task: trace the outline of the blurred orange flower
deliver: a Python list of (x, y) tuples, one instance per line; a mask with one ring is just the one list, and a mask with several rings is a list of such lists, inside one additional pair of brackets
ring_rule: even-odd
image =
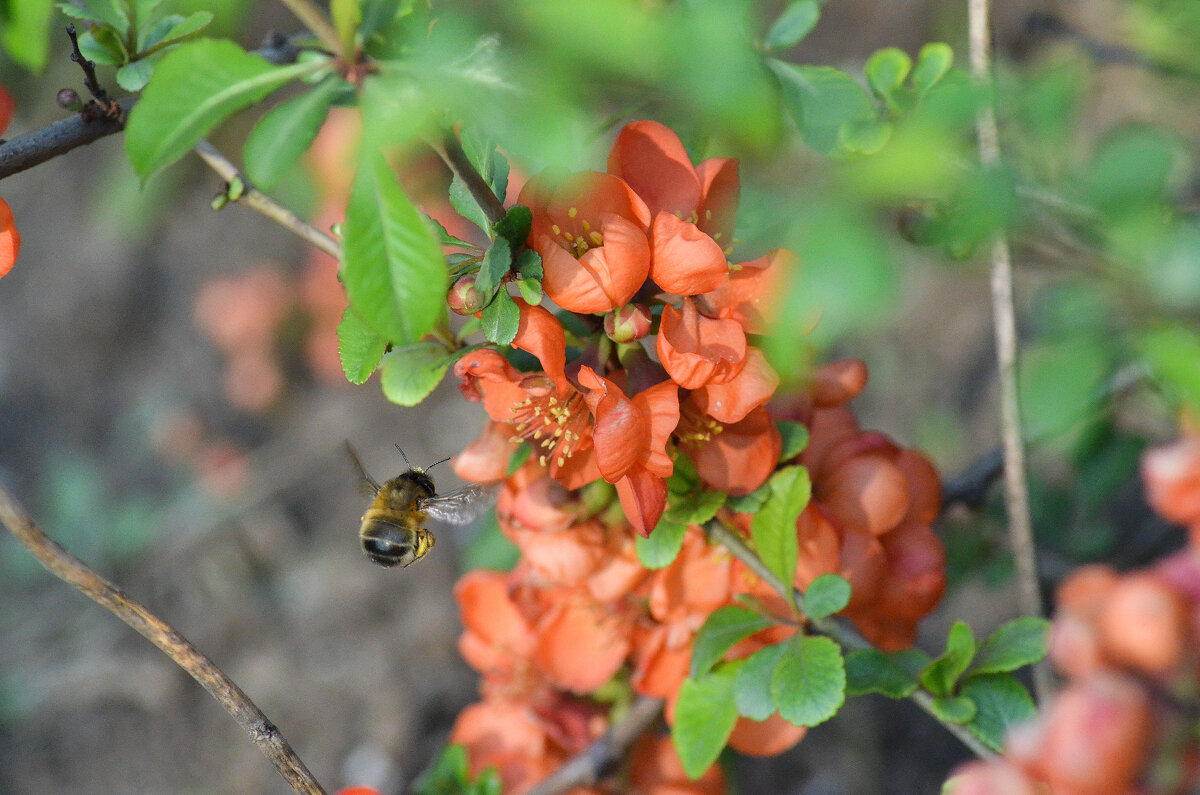
[(15, 226), (15, 220), (10, 206), (4, 199), (0, 197), (0, 278), (5, 275), (11, 270), (15, 263), (20, 250), (21, 242), (21, 237)]

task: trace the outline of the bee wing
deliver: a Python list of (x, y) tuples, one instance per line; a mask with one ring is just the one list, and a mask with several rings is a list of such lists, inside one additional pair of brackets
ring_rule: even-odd
[(452, 524), (468, 524), (484, 512), (494, 497), (494, 488), (473, 484), (444, 494), (438, 494), (420, 501), (419, 508), (440, 521)]
[(377, 494), (380, 490), (380, 484), (373, 479), (367, 472), (355, 449), (348, 440), (345, 443), (346, 450), (352, 464), (355, 468), (360, 478), (364, 491), (371, 495)]

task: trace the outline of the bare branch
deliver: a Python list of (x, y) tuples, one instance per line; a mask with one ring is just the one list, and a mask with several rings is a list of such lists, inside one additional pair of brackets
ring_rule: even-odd
[(234, 200), (251, 208), (270, 218), (308, 242), (341, 261), (341, 247), (338, 241), (305, 221), (290, 210), (278, 204), (272, 199), (254, 188), (243, 173), (208, 142), (203, 140), (193, 149), (227, 184), (239, 179), (244, 186), (244, 191)]
[[(999, 233), (991, 245), (991, 289), (1000, 386), (1001, 426), (1009, 536), (1014, 558), (1018, 605), (1024, 615), (1041, 616), (1043, 612), (1030, 510), (1016, 377), (1017, 337), (1013, 296), (1011, 252), (1006, 237)], [(991, 86), (989, 0), (968, 0), (969, 53), (973, 77), (983, 86)], [(980, 105), (976, 121), (976, 128), (980, 160), (985, 168), (995, 166), (1000, 160), (998, 129), (993, 105), (990, 101)], [(1053, 678), (1046, 661), (1041, 661), (1033, 666), (1034, 689), (1039, 701), (1044, 701), (1053, 691)]]
[(625, 751), (660, 715), (663, 707), (662, 700), (642, 696), (633, 705), (623, 719), (581, 753), (567, 762), (529, 791), (527, 795), (558, 795), (580, 786), (589, 786), (600, 780), (623, 755)]
[(154, 644), (205, 688), (233, 717), (296, 792), (321, 795), (325, 792), (275, 726), (237, 685), (209, 659), (167, 623), (161, 620), (140, 603), (130, 598), (44, 533), (6, 489), (0, 486), (0, 522), (53, 574), (111, 612)]

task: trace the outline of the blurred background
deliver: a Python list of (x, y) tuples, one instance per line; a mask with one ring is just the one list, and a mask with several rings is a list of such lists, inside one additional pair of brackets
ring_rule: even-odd
[[(506, 97), (475, 111), (525, 176), (544, 167), (601, 168), (615, 126), (648, 115), (675, 126), (697, 159), (717, 155), (742, 158), (741, 261), (783, 244), (801, 252), (805, 272), (788, 291), (788, 318), (806, 332), (815, 306), (823, 313), (801, 354), (794, 326), (775, 358), (864, 358), (872, 379), (855, 406), (863, 425), (925, 450), (948, 478), (986, 457), (999, 443), (987, 266), (979, 245), (999, 225), (1013, 230), (1035, 513), (1047, 590), (1069, 568), (1096, 559), (1131, 568), (1183, 541), (1147, 514), (1136, 478), (1140, 450), (1175, 433), (1177, 403), (1196, 402), (1200, 252), (1195, 163), (1200, 79), (1187, 57), (1200, 42), (1200, 13), (1190, 1), (1005, 2), (995, 21), (1000, 113), (1008, 168), (986, 173), (973, 166), (972, 94), (960, 78), (918, 111), (883, 109), (891, 140), (883, 149), (820, 126), (821, 113), (856, 105), (843, 84), (776, 82), (751, 45), (787, 3), (691, 3), (694, 25), (630, 36), (652, 4), (435, 4), (449, 47), (494, 30), (503, 66), (541, 98), (515, 116)], [(418, 465), (453, 455), (478, 434), (485, 417), (447, 380), (417, 409), (389, 404), (375, 380), (354, 388), (342, 377), (334, 331), (344, 305), (333, 262), (255, 213), (236, 206), (210, 209), (223, 184), (192, 155), (140, 187), (116, 135), (0, 182), (24, 241), (17, 267), (0, 282), (0, 477), (48, 533), (173, 625), (242, 685), (329, 789), (357, 783), (400, 793), (436, 756), (459, 709), (476, 699), (476, 677), (458, 657), (453, 581), (467, 567), (504, 564), (509, 553), (486, 526), (442, 533), (432, 555), (405, 571), (382, 570), (363, 559), (355, 536), (365, 503), (342, 445), (349, 439), (380, 481), (404, 468), (395, 443)], [(8, 536), (0, 537), (0, 793), (282, 793), (290, 790), (219, 705), (140, 636), (45, 572)], [(912, 704), (859, 697), (790, 752), (772, 760), (726, 760), (741, 793), (933, 792), (967, 751)], [(946, 41), (965, 64), (965, 3), (830, 0), (811, 35), (773, 55), (788, 63), (836, 67), (862, 82), (867, 58), (884, 46), (915, 56), (925, 42)], [(969, 620), (980, 637), (1016, 613), (996, 489), (978, 506), (949, 509), (939, 529), (950, 553), (952, 589), (921, 637), (935, 655), (953, 618)], [(269, 193), (324, 229), (341, 218), (354, 133), (353, 113), (336, 111), (308, 159)], [(66, 116), (53, 99), (63, 86), (84, 92), (56, 11), (44, 67), (36, 74), (0, 59), (0, 80), (17, 101), (10, 139)], [(253, 50), (270, 30), (295, 34), (300, 26), (278, 3), (175, 3), (217, 12), (213, 30)], [(447, 176), (427, 153), (411, 149), (403, 154), (405, 187), (443, 219)], [(222, 127), (210, 140), (236, 161), (258, 108)], [(440, 488), (455, 486), (449, 466), (434, 471)]]

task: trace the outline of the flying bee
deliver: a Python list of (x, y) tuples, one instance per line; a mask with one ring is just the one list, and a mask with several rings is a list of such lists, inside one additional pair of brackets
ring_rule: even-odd
[[(467, 524), (481, 513), (491, 493), (487, 487), (472, 485), (441, 495), (436, 493), (434, 482), (423, 468), (411, 466), (402, 450), (396, 445), (409, 469), (381, 485), (368, 474), (352, 446), (347, 441), (347, 450), (362, 479), (373, 491), (374, 499), (362, 517), (359, 538), (364, 552), (374, 562), (385, 567), (406, 567), (425, 556), (435, 544), (436, 538), (425, 526), (431, 517), (452, 524)], [(448, 458), (429, 467), (444, 463)]]

